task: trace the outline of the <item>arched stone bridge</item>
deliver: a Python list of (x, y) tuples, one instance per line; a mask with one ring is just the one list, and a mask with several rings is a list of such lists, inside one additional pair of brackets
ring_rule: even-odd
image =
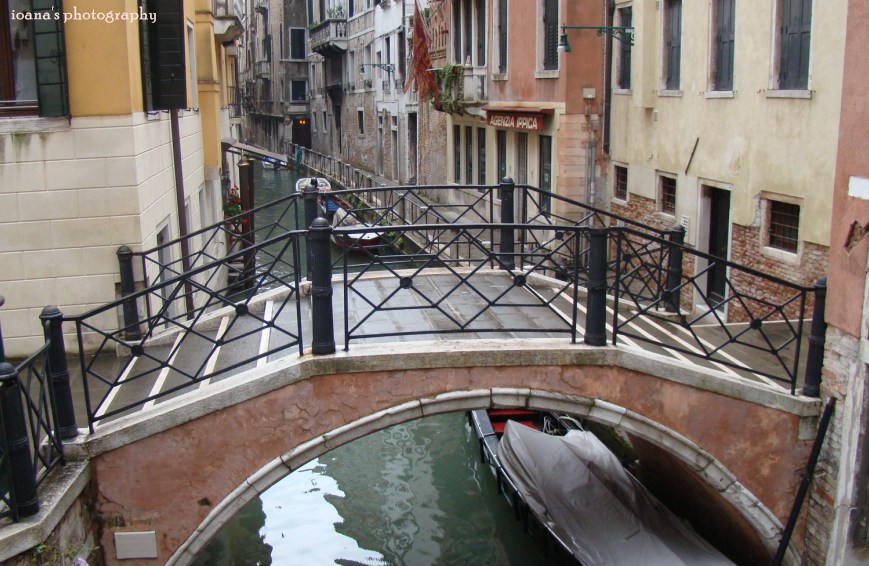
[[(740, 541), (745, 558), (763, 564), (774, 552), (792, 505), (810, 449), (820, 410), (819, 401), (651, 353), (620, 348), (567, 345), (561, 339), (410, 342), (395, 344), (365, 344), (328, 356), (294, 355), (257, 367), (104, 426), (67, 449), (76, 458), (90, 458), (103, 532), (99, 543), (109, 564), (115, 563), (114, 533), (155, 531), (158, 555), (139, 564), (187, 564), (224, 522), (245, 503), (305, 462), (343, 444), (390, 425), (437, 413), (501, 406), (524, 407), (568, 412), (618, 429), (629, 436), (645, 464), (661, 467), (703, 506), (695, 512), (728, 527), (717, 534), (726, 541)], [(795, 537), (791, 548), (802, 549), (802, 540)]]

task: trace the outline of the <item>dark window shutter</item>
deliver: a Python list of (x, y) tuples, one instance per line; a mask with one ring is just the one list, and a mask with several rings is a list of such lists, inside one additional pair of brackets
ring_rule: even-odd
[(450, 30), (453, 35), (454, 43), (453, 49), (454, 51), (454, 64), (463, 64), (462, 55), (462, 28), (461, 24), (462, 20), (461, 2), (458, 0), (453, 0), (453, 25), (451, 30)]
[[(618, 83), (619, 89), (631, 89), (631, 45), (629, 41), (621, 41), (619, 46), (620, 52)], [(632, 27), (632, 8), (628, 7), (619, 10), (621, 27)]]
[(508, 45), (507, 41), (508, 23), (508, 0), (499, 0), (499, 73), (507, 73), (507, 63)]
[(733, 65), (735, 41), (735, 0), (718, 0), (718, 11), (717, 15), (718, 21), (716, 43), (716, 67), (715, 90), (733, 90)]
[(808, 87), (808, 69), (810, 45), (811, 23), (811, 0), (784, 0), (782, 5), (781, 32), (780, 89), (803, 89)]
[(477, 22), (477, 36), (476, 40), (477, 48), (477, 58), (476, 65), (481, 66), (485, 65), (486, 55), (486, 4), (485, 0), (476, 0)]
[(668, 23), (667, 38), (667, 64), (666, 87), (669, 90), (678, 90), (680, 86), (681, 33), (681, 0), (668, 0), (668, 8), (667, 19)]
[(554, 70), (558, 69), (558, 54), (557, 50), (558, 34), (558, 12), (559, 4), (558, 0), (545, 0), (544, 5), (544, 55), (543, 66), (545, 70)]
[[(33, 20), (34, 44), (39, 112), (40, 116), (69, 116), (69, 107), (64, 34), (62, 19), (52, 19), (46, 20)], [(47, 13), (51, 14), (64, 12), (60, 0), (33, 0), (32, 5), (32, 13), (37, 14)]]
[(145, 12), (156, 13), (156, 21), (141, 20), (141, 35), (143, 89), (146, 110), (182, 109), (187, 107), (186, 62), (184, 40), (184, 24), (183, 3), (173, 0), (141, 0), (141, 6)]

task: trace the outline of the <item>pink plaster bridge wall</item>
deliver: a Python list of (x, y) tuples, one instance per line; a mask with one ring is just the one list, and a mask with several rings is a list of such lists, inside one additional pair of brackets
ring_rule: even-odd
[(615, 349), (514, 342), (473, 342), (355, 346), (353, 352), (321, 357), (307, 356), (264, 366), (210, 386), (209, 391), (161, 405), (149, 412), (105, 427), (81, 443), (81, 449), (91, 458), (98, 496), (97, 505), (103, 531), (100, 544), (108, 564), (132, 563), (115, 559), (113, 536), (116, 531), (156, 531), (158, 558), (134, 561), (138, 564), (185, 564), (241, 505), (302, 464), (335, 447), (387, 426), (435, 413), (498, 406), (519, 406), (566, 411), (618, 428), (667, 451), (735, 507), (768, 550), (773, 550), (789, 513), (811, 445), (820, 403), (650, 355)]

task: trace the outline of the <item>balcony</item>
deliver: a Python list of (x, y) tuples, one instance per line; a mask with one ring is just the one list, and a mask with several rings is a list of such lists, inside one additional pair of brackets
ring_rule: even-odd
[(255, 73), (258, 78), (270, 78), (270, 61), (265, 59), (256, 61), (255, 66)]
[(347, 34), (347, 22), (345, 18), (331, 18), (322, 22), (311, 28), (310, 33), (310, 44), (311, 50), (324, 56), (329, 56), (342, 54), (346, 52), (348, 47)]
[(214, 30), (215, 38), (222, 43), (230, 42), (238, 38), (243, 31), (243, 27), (240, 18), (242, 14), (242, 8), (239, 0), (214, 0), (213, 8), (214, 10)]
[(437, 78), (441, 93), (434, 103), (436, 110), (451, 113), (462, 114), (466, 113), (468, 107), (481, 106), (487, 102), (486, 86), (487, 82), (487, 67), (476, 67), (460, 65), (446, 65), (437, 71)]

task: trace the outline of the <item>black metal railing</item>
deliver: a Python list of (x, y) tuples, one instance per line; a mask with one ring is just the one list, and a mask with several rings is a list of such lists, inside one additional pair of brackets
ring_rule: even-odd
[[(444, 186), (382, 187), (332, 191), (364, 225), (334, 228), (316, 214), (317, 193), (291, 196), (266, 206), (284, 207), (283, 220), (258, 228), (262, 241), (246, 238), (227, 255), (197, 252), (188, 259), (194, 267), (184, 272), (178, 260), (162, 262), (159, 249), (142, 252), (144, 273), (150, 264), (159, 276), (146, 281), (143, 289), (122, 285), (122, 299), (68, 320), (77, 325), (90, 424), (170, 398), (206, 380), (231, 374), (296, 348), (301, 355), (307, 342), (316, 354), (334, 352), (336, 319), (332, 314), (333, 273), (342, 275), (344, 348), (354, 341), (441, 334), (478, 335), (508, 332), (512, 335), (559, 334), (593, 345), (651, 343), (652, 349), (703, 361), (709, 367), (783, 384), (797, 390), (806, 309), (818, 292), (691, 249), (683, 244), (684, 229), (657, 230), (528, 186), (515, 187), (507, 180), (499, 185), (467, 187), (465, 204), (446, 204), (441, 192), (457, 188)], [(375, 231), (383, 243), (362, 253), (329, 251), (328, 239), (347, 241)], [(709, 292), (709, 272), (727, 273), (724, 300)], [(227, 232), (224, 222), (188, 236), (210, 238)], [(99, 362), (103, 354), (120, 355), (119, 368), (105, 371)], [(384, 292), (375, 295), (368, 287), (373, 278)], [(240, 261), (246, 266), (233, 277), (228, 275)], [(299, 223), (312, 225), (310, 230), (293, 230)], [(313, 313), (302, 321), (302, 306)], [(253, 342), (270, 333), (258, 349)], [(299, 292), (310, 289), (310, 302)], [(407, 323), (394, 324), (400, 314)]]
[(0, 358), (0, 518), (10, 518), (15, 521), (36, 514), (39, 509), (38, 489), (56, 468), (65, 464), (63, 440), (76, 437), (75, 416), (68, 403), (71, 398), (65, 363), (57, 360), (65, 358), (63, 339), (57, 337), (60, 328), (57, 308), (47, 307), (41, 316), (46, 332), (46, 342), (30, 356), (14, 365)]
[[(90, 426), (101, 420), (117, 416), (144, 404), (160, 402), (204, 381), (248, 368), (259, 359), (293, 348), (303, 349), (300, 302), (296, 300), (300, 287), (301, 254), (299, 240), (303, 233), (295, 231), (281, 234), (192, 269), (126, 295), (120, 300), (67, 319), (75, 324), (80, 346), (80, 361)], [(239, 262), (251, 252), (259, 259), (256, 268), (232, 280), (216, 276), (220, 268)], [(149, 313), (142, 319), (117, 325), (117, 311), (126, 309)], [(106, 356), (117, 356), (122, 361), (105, 369), (100, 362)], [(191, 310), (183, 296), (188, 288), (198, 299)], [(274, 310), (270, 310), (265, 292), (281, 298)], [(220, 349), (236, 349), (234, 357), (217, 360)], [(138, 391), (134, 397), (118, 396), (122, 385)], [(257, 347), (265, 331), (272, 335), (266, 348)]]

